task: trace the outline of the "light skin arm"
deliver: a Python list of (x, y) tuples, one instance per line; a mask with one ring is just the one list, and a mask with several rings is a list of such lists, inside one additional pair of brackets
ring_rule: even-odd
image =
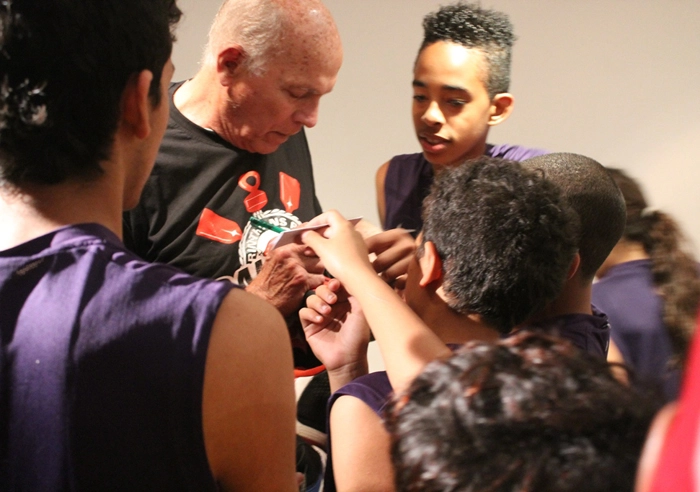
[(298, 491), (295, 467), (295, 407), (292, 353), (285, 324), (278, 311), (260, 299), (236, 288), (224, 299), (215, 320), (208, 349), (205, 369), (202, 410), (205, 446), (211, 470), (222, 490), (249, 491)]
[[(352, 225), (336, 212), (328, 212), (314, 219), (312, 223), (329, 224), (322, 235), (315, 231), (306, 232), (301, 239), (320, 256), (325, 266), (343, 285), (348, 292), (358, 300), (380, 348), (391, 384), (397, 393), (403, 391), (427, 363), (438, 358), (448, 357), (452, 354), (446, 346), (381, 278), (377, 275), (369, 261), (367, 248), (363, 240), (353, 229)], [(315, 323), (324, 323), (323, 315), (317, 314)]]
[(379, 167), (375, 175), (376, 197), (379, 217), (381, 226), (383, 227), (385, 222), (386, 212), (385, 189), (385, 185), (386, 177), (390, 161), (387, 161)]
[(394, 491), (394, 474), (390, 451), (390, 437), (378, 415), (362, 401), (352, 396), (341, 396), (334, 404), (331, 411), (330, 420), (334, 478), (338, 492)]

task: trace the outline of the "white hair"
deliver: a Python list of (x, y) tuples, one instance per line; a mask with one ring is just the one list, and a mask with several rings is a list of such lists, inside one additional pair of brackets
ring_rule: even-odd
[(208, 42), (204, 54), (203, 65), (215, 65), (218, 54), (224, 47), (233, 43), (240, 45), (243, 49), (246, 56), (243, 65), (251, 74), (260, 75), (264, 72), (282, 35), (287, 14), (276, 0), (225, 0), (218, 12), (210, 29)]

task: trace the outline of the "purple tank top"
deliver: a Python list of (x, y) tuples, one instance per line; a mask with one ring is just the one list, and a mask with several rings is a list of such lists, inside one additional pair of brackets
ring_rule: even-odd
[[(433, 171), (432, 166), (424, 157), (422, 153), (399, 155), (392, 158), (388, 167), (384, 186), (385, 198), (385, 220), (383, 226), (385, 230), (400, 227), (407, 229), (415, 229), (415, 236), (422, 228), (423, 223), (421, 213), (423, 200), (428, 195), (433, 179)], [(504, 144), (500, 145), (488, 144), (484, 155), (511, 160), (520, 161), (548, 153), (544, 150)]]
[(591, 306), (593, 314), (573, 313), (552, 317), (535, 324), (529, 325), (527, 329), (547, 331), (568, 340), (575, 346), (587, 353), (605, 359), (607, 358), (611, 329), (607, 316), (595, 306)]
[(125, 250), (119, 239), (102, 225), (84, 224), (64, 228), (0, 253), (0, 384), (0, 489), (17, 490), (216, 490), (204, 448), (201, 413), (203, 377), (208, 342), (213, 321), (221, 302), (233, 285), (194, 278), (172, 267), (146, 263)]
[(644, 383), (659, 386), (663, 391), (667, 402), (678, 397), (680, 382), (680, 371), (670, 367), (670, 361), (673, 355), (672, 344), (663, 321), (663, 307), (662, 300), (656, 291), (653, 281), (650, 260), (639, 260), (623, 263), (612, 267), (605, 276), (592, 286), (592, 301), (606, 311), (609, 317), (612, 328), (612, 337), (628, 364), (635, 369), (637, 375)]

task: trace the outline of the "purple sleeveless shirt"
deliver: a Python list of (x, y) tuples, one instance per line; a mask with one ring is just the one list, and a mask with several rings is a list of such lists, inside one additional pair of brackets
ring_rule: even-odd
[[(384, 186), (385, 200), (385, 220), (383, 226), (385, 230), (400, 227), (407, 229), (414, 229), (416, 233), (422, 229), (422, 222), (421, 212), (423, 200), (428, 195), (433, 179), (433, 171), (432, 166), (424, 157), (422, 153), (399, 155), (392, 158), (388, 167)], [(505, 144), (499, 145), (488, 144), (484, 155), (494, 157), (518, 161), (545, 154), (545, 150), (515, 146)]]
[(673, 353), (671, 341), (663, 321), (663, 307), (662, 300), (657, 293), (653, 281), (650, 260), (637, 260), (623, 263), (610, 268), (607, 274), (592, 286), (592, 301), (606, 311), (609, 317), (612, 328), (611, 336), (629, 365), (634, 368), (639, 378), (645, 383), (655, 385), (661, 388), (667, 401), (678, 398), (680, 383), (680, 371), (669, 366)]
[(223, 298), (233, 288), (231, 284), (198, 279), (166, 265), (148, 264), (124, 249), (118, 238), (107, 229), (94, 223), (69, 226), (0, 253), (0, 454), (0, 490), (216, 490), (204, 448), (201, 412), (205, 360), (212, 324)]

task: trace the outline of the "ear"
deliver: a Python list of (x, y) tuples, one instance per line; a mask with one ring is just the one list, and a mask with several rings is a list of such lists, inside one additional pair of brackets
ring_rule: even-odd
[(580, 254), (577, 252), (571, 262), (568, 273), (567, 274), (567, 280), (569, 280), (575, 276), (579, 269), (580, 268), (581, 260)]
[(122, 95), (122, 109), (121, 124), (139, 139), (143, 139), (147, 138), (151, 131), (151, 113), (153, 110), (149, 94), (150, 87), (153, 76), (152, 72), (148, 70), (144, 70), (129, 79)]
[(238, 45), (233, 46), (225, 49), (218, 54), (216, 62), (216, 69), (222, 85), (228, 86), (233, 77), (241, 67), (247, 55), (242, 47)]
[(442, 260), (438, 253), (434, 244), (430, 241), (426, 241), (423, 245), (423, 256), (419, 259), (419, 263), (421, 270), (421, 277), (418, 284), (422, 287), (425, 287), (434, 282), (441, 280), (443, 275), (442, 268)]
[(508, 93), (500, 93), (495, 95), (491, 102), (489, 119), (488, 124), (490, 126), (494, 126), (500, 124), (508, 118), (512, 112), (514, 101), (512, 94)]

